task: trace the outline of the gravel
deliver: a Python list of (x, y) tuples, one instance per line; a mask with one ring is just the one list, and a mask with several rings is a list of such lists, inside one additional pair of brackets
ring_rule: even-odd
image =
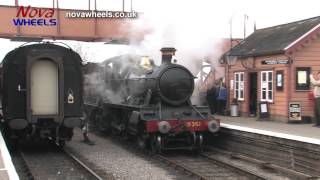
[[(13, 161), (17, 170), (19, 174), (20, 179), (27, 179), (31, 178), (25, 171), (27, 167), (24, 165), (28, 165), (28, 169), (30, 169), (33, 177), (40, 180), (44, 179), (53, 180), (57, 179), (72, 180), (89, 180), (94, 179), (94, 177), (68, 156), (58, 148), (50, 144), (37, 144), (35, 143), (31, 146), (22, 146), (18, 149), (24, 154), (20, 155), (18, 151), (12, 152)], [(25, 161), (21, 160), (24, 159)]]
[(112, 175), (114, 179), (137, 180), (137, 179), (142, 180), (144, 179), (149, 180), (159, 180), (182, 179), (186, 180), (191, 178), (177, 171), (170, 167), (167, 167), (165, 164), (153, 159), (148, 156), (137, 150), (126, 148), (122, 145), (112, 140), (106, 136), (101, 136), (101, 137), (91, 133), (89, 138), (96, 144), (92, 146), (86, 144), (82, 142), (83, 138), (80, 130), (76, 129), (74, 131), (74, 136), (72, 141), (67, 143), (65, 148), (81, 156), (81, 157), (85, 157), (87, 162), (96, 166), (100, 171), (104, 171), (105, 174)]

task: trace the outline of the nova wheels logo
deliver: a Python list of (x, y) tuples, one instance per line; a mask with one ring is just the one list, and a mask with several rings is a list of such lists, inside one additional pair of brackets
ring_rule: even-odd
[(38, 8), (34, 8), (29, 5), (30, 6), (26, 7), (20, 6), (17, 13), (16, 18), (13, 19), (13, 24), (16, 26), (56, 26), (57, 24), (57, 19), (55, 18), (54, 17), (55, 10), (51, 8), (50, 9)]

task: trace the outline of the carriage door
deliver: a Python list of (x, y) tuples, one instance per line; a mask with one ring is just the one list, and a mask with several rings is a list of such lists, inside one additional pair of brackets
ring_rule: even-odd
[(31, 68), (31, 82), (30, 80), (31, 86), (31, 105), (32, 115), (58, 115), (59, 111), (58, 103), (59, 99), (58, 82), (58, 67), (56, 63), (48, 59), (39, 60), (34, 62)]

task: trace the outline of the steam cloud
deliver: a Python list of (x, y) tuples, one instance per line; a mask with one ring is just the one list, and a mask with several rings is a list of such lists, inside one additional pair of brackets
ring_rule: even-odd
[(216, 20), (220, 18), (216, 16), (214, 7), (205, 7), (211, 3), (193, 0), (185, 1), (162, 0), (164, 1), (145, 1), (144, 4), (143, 14), (138, 21), (134, 22), (135, 24), (132, 30), (133, 34), (147, 29), (151, 29), (151, 33), (147, 34), (144, 39), (140, 44), (132, 44), (131, 48), (132, 52), (149, 55), (159, 64), (161, 59), (159, 50), (164, 46), (174, 47), (178, 50), (176, 55), (179, 63), (187, 67), (195, 74), (199, 71), (203, 60), (208, 58), (214, 67), (217, 63), (218, 56), (220, 56), (222, 52), (220, 48), (221, 44), (221, 30), (225, 31), (228, 30), (228, 24), (223, 25)]
[[(151, 56), (155, 60), (156, 64), (160, 64), (161, 59), (161, 55), (159, 51), (162, 47), (175, 47), (177, 51), (176, 55), (178, 63), (186, 67), (192, 72), (194, 76), (197, 76), (201, 69), (203, 61), (209, 62), (214, 69), (218, 64), (218, 61), (223, 52), (223, 43), (225, 42), (221, 37), (229, 32), (227, 21), (220, 16), (217, 7), (207, 5), (213, 4), (206, 0), (195, 0), (183, 1), (163, 0), (161, 1), (145, 1), (144, 3), (143, 16), (136, 22), (132, 30), (132, 34), (146, 30), (151, 28), (151, 32), (145, 36), (143, 41), (139, 44), (132, 43), (130, 47), (132, 52)], [(203, 103), (203, 94), (198, 88), (198, 84), (196, 84), (192, 100), (193, 103), (198, 105)]]
[(84, 87), (85, 99), (84, 99), (86, 103), (95, 104), (102, 103), (98, 101), (120, 104), (123, 103), (126, 97), (128, 97), (126, 85), (124, 81), (129, 69), (140, 60), (140, 56), (130, 55), (122, 55), (107, 60), (101, 63), (88, 63), (85, 68), (86, 69)]
[[(208, 2), (204, 3), (195, 0), (185, 1), (175, 1), (171, 0), (153, 1), (143, 0), (143, 9), (139, 10), (144, 13), (140, 15), (139, 20), (130, 20), (134, 25), (130, 32), (134, 35), (143, 31), (147, 30), (151, 31), (145, 35), (142, 42), (136, 43), (132, 40), (128, 48), (122, 51), (122, 53), (145, 55), (149, 56), (154, 59), (156, 64), (160, 64), (161, 60), (161, 54), (159, 50), (163, 47), (174, 47), (178, 50), (176, 56), (179, 64), (186, 66), (195, 76), (201, 69), (202, 63), (204, 60), (210, 62), (213, 67), (217, 65), (219, 58), (223, 52), (221, 47), (222, 43), (221, 34), (225, 34), (225, 31), (228, 31), (228, 24), (220, 23), (226, 21), (219, 21), (221, 18), (212, 6), (208, 8)], [(114, 97), (118, 97), (113, 101), (116, 102), (119, 96), (115, 95)]]

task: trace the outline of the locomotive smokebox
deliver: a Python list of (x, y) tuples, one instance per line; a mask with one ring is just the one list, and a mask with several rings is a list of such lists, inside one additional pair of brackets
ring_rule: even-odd
[(172, 47), (162, 47), (164, 48), (160, 48), (162, 49), (160, 50), (162, 54), (162, 64), (171, 64), (172, 57), (175, 55), (176, 49)]

